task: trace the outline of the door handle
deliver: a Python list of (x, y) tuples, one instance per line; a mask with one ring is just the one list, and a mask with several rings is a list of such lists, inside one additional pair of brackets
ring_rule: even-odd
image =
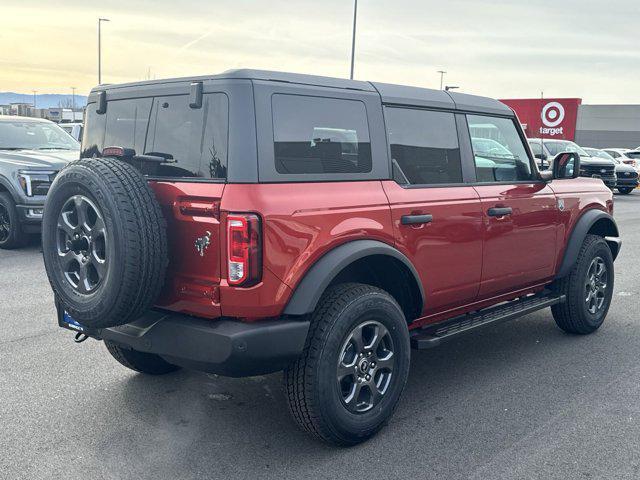
[(415, 225), (431, 223), (433, 219), (433, 216), (429, 214), (419, 214), (415, 215), (403, 215), (401, 218), (401, 225)]
[(488, 209), (487, 213), (489, 216), (496, 217), (501, 217), (512, 214), (512, 208), (510, 207), (494, 207), (489, 209)]

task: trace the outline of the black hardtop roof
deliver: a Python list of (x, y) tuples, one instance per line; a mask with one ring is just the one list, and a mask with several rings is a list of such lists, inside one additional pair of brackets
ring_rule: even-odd
[(145, 81), (111, 85), (105, 84), (97, 86), (92, 89), (91, 94), (123, 88), (139, 87), (212, 80), (227, 80), (238, 79), (271, 81), (334, 88), (373, 92), (378, 92), (382, 98), (382, 102), (387, 104), (408, 105), (430, 108), (442, 108), (473, 112), (514, 116), (513, 112), (508, 106), (492, 98), (453, 92), (416, 87), (312, 75), (284, 72), (248, 69), (235, 69), (226, 71), (221, 74)]

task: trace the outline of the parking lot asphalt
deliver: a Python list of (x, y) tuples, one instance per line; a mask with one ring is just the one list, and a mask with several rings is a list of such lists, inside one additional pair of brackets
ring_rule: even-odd
[(263, 479), (340, 478), (517, 479), (640, 478), (640, 320), (638, 316), (640, 229), (640, 192), (628, 196), (616, 196), (615, 213), (625, 244), (616, 264), (616, 283), (612, 307), (604, 326), (592, 336), (569, 336), (556, 327), (548, 309), (459, 339), (432, 350), (413, 352), (409, 381), (398, 410), (387, 427), (373, 440), (351, 449), (335, 449), (313, 441), (295, 427), (287, 412), (279, 374), (241, 380), (185, 371), (161, 377), (145, 377), (116, 364), (99, 341), (73, 344), (73, 334), (57, 328), (52, 298), (38, 245), (15, 251), (0, 251), (0, 479), (150, 479), (259, 478)]

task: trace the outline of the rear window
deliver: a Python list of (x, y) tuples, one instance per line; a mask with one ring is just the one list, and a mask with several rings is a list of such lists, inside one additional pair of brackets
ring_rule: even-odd
[(640, 159), (640, 151), (632, 151), (630, 152), (626, 152), (625, 154), (628, 158), (635, 159)]
[(274, 132), (274, 150), (276, 171), (281, 174), (320, 174), (367, 173), (372, 171), (371, 147), (365, 105), (361, 101), (279, 94), (272, 97)]
[(89, 104), (86, 113), (86, 126), (83, 141), (83, 157), (100, 156), (104, 147), (115, 146), (133, 149), (138, 154), (162, 156), (171, 159), (156, 166), (143, 166), (143, 173), (158, 177), (177, 178), (185, 177), (211, 179), (225, 179), (227, 172), (228, 123), (228, 99), (225, 93), (204, 94), (202, 107), (197, 109), (189, 108), (189, 95), (108, 101), (106, 114), (96, 114), (96, 104)]
[(146, 132), (152, 101), (149, 97), (144, 99), (109, 101), (106, 115), (106, 127), (104, 139), (104, 147), (113, 146), (119, 146), (129, 148), (133, 148), (137, 154), (143, 153)]
[(177, 177), (226, 178), (227, 166), (227, 123), (228, 102), (226, 94), (204, 94), (202, 107), (198, 109), (189, 108), (189, 96), (157, 97), (154, 101), (147, 137), (145, 153), (169, 155), (173, 156), (173, 163), (162, 164), (157, 171), (160, 176)]

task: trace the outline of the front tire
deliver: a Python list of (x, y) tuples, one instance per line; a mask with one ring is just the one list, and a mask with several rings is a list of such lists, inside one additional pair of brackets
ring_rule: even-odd
[(607, 314), (611, 301), (614, 284), (614, 272), (613, 259), (610, 248), (602, 237), (594, 235), (587, 235), (572, 271), (565, 277), (557, 281), (555, 288), (557, 292), (566, 295), (566, 302), (552, 306), (552, 312), (558, 327), (568, 333), (579, 334), (589, 334), (597, 330), (602, 324)]
[(0, 192), (0, 249), (14, 249), (23, 246), (27, 243), (28, 236), (22, 231), (16, 206), (10, 194), (6, 192)]
[(312, 316), (311, 326), (302, 357), (285, 371), (284, 378), (290, 412), (300, 427), (317, 438), (329, 443), (341, 446), (355, 445), (375, 435), (393, 414), (407, 380), (410, 361), (409, 333), (403, 312), (395, 300), (385, 291), (369, 285), (350, 283), (333, 286), (324, 294)]
[(126, 367), (137, 372), (152, 375), (161, 375), (173, 372), (179, 370), (179, 366), (173, 365), (167, 362), (158, 355), (142, 352), (136, 350), (123, 348), (114, 343), (109, 341), (104, 341), (105, 345), (110, 354), (121, 364)]

